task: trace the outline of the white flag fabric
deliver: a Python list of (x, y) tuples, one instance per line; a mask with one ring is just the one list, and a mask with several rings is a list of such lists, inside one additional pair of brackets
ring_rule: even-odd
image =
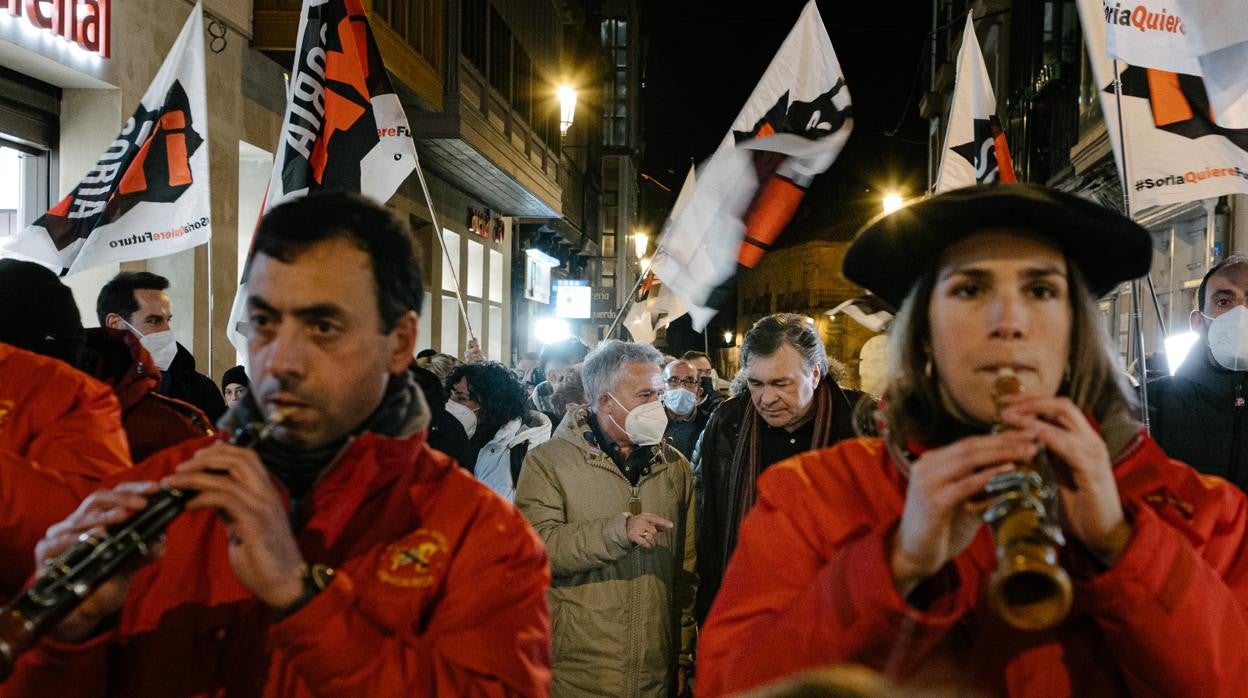
[[(1188, 25), (1192, 15), (1178, 11), (1174, 0), (1131, 0), (1127, 3), (1116, 2), (1111, 5), (1109, 0), (1097, 0), (1095, 8), (1103, 20), (1097, 23), (1104, 28), (1106, 53), (1112, 58), (1117, 58), (1133, 65), (1192, 75), (1200, 75), (1199, 62), (1189, 42)], [(1084, 14), (1085, 27), (1091, 19)]]
[[(283, 125), (264, 208), (265, 212), (282, 203), (315, 192), (358, 192), (384, 205), (418, 164), (415, 146), (404, 110), (390, 82), (360, 0), (304, 0)], [(246, 345), (243, 329), (246, 293), (245, 279), (235, 298), (229, 325), (230, 340), (239, 351)]]
[(830, 317), (834, 317), (838, 314), (844, 314), (872, 332), (883, 332), (894, 316), (880, 300), (873, 296), (865, 296), (845, 301), (826, 313)]
[[(1120, 16), (1107, 13), (1101, 0), (1078, 0), (1090, 60), (1099, 90), (1102, 108), (1124, 186), (1129, 190), (1131, 215), (1151, 206), (1173, 204), (1237, 193), (1248, 193), (1248, 130), (1224, 128), (1211, 118), (1209, 100), (1201, 77), (1132, 64), (1119, 60), (1116, 66), (1106, 50), (1106, 29)], [(1122, 139), (1119, 135), (1119, 114), (1114, 87), (1115, 76), (1121, 79)]]
[(961, 47), (959, 51), (955, 87), (935, 189), (936, 193), (972, 185), (1016, 181), (1003, 130), (996, 112), (996, 100), (975, 31), (972, 17), (968, 15)]
[(34, 260), (69, 274), (106, 263), (154, 258), (175, 253), (209, 241), (211, 226), (208, 128), (205, 91), (202, 5), (196, 4), (151, 84), (116, 139), (71, 193), (18, 235), (5, 248), (2, 254)]
[(790, 220), (811, 179), (829, 167), (848, 138), (852, 125), (850, 97), (829, 37), (814, 1), (810, 0), (718, 148), (699, 171), (698, 180), (685, 206), (666, 221), (653, 261), (654, 273), (681, 299), (690, 312), (694, 328), (701, 331), (715, 314), (713, 292), (736, 272), (738, 260), (751, 267)]
[[(635, 341), (649, 344), (654, 342), (658, 330), (668, 326), (672, 321), (688, 312), (680, 298), (665, 284), (658, 283), (655, 291), (656, 283), (652, 280), (648, 283), (643, 283), (642, 288), (646, 291), (641, 299), (633, 302), (623, 321)], [(669, 218), (676, 217), (688, 201), (696, 182), (696, 174), (695, 167), (691, 166), (675, 202)]]
[(1197, 57), (1215, 123), (1228, 129), (1248, 129), (1248, 51), (1248, 6), (1241, 0), (1175, 0), (1176, 11), (1182, 13), (1192, 51)]

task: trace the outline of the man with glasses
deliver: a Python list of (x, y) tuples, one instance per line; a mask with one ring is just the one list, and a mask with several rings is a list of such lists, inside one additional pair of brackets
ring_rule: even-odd
[(686, 458), (691, 459), (696, 441), (709, 420), (710, 411), (703, 409), (706, 394), (701, 384), (697, 370), (689, 361), (676, 360), (667, 364), (663, 371), (663, 376), (666, 387), (662, 400), (669, 420), (664, 435)]
[(1248, 485), (1248, 256), (1232, 255), (1213, 267), (1205, 276), (1197, 291), (1197, 307), (1190, 315), (1190, 327), (1202, 337), (1173, 375), (1153, 380), (1148, 386), (1150, 426), (1153, 437), (1170, 457), (1186, 462), (1203, 473), (1221, 476), (1244, 490)]

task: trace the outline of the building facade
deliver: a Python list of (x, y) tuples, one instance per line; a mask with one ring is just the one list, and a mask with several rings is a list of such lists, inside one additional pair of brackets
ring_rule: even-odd
[[(418, 345), (462, 356), (472, 332), (486, 357), (510, 362), (530, 327), (515, 318), (514, 260), (527, 249), (518, 243), (521, 227), (534, 222), (581, 231), (569, 270), (598, 254), (599, 207), (596, 178), (582, 175), (601, 163), (562, 149), (555, 87), (564, 77), (563, 37), (570, 10), (556, 0), (363, 0), (374, 35), (412, 127), (437, 221), (437, 231), (418, 178), (413, 173), (388, 203), (394, 212), (411, 225), (424, 258), (425, 300)], [(170, 278), (177, 338), (196, 355), (199, 370), (216, 377), (239, 360), (224, 331), (271, 170), (286, 102), (286, 76), (294, 50), (302, 0), (205, 0), (205, 39), (214, 230), (209, 244), (167, 257), (102, 266), (67, 277), (88, 326), (94, 325), (94, 302), (100, 286), (120, 270), (151, 270)], [(153, 78), (194, 3), (189, 0), (56, 0), (36, 6), (105, 6), (108, 13), (108, 55), (77, 46), (0, 5), (0, 189), (0, 237), (14, 235), (69, 191), (107, 148)], [(597, 20), (588, 43), (598, 47)]]

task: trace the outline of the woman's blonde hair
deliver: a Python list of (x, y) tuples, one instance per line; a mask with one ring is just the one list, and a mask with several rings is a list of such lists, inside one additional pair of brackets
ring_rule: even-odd
[[(884, 414), (893, 446), (903, 447), (909, 438), (931, 445), (950, 442), (982, 427), (970, 423), (941, 387), (937, 368), (932, 361), (930, 307), (938, 269), (934, 267), (920, 277), (904, 300), (891, 328), (886, 353), (889, 381), (884, 400)], [(1070, 346), (1066, 375), (1057, 394), (1070, 398), (1082, 411), (1103, 423), (1111, 417), (1134, 412), (1135, 401), (1122, 371), (1118, 369), (1108, 339), (1099, 321), (1099, 309), (1086, 281), (1078, 268), (1067, 261), (1068, 294), (1072, 316)]]

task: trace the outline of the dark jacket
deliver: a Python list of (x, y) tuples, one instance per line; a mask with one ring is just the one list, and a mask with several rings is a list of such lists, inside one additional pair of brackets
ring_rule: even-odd
[[(697, 520), (699, 588), (695, 614), (700, 623), (704, 619), (717, 592), (728, 562), (723, 553), (725, 525), (735, 518), (730, 515), (737, 504), (729, 501), (730, 469), (735, 467), (738, 437), (750, 398), (749, 393), (723, 401), (715, 410), (694, 452), (694, 470), (698, 481), (700, 501)], [(832, 420), (834, 441), (856, 437), (854, 429), (854, 409), (863, 393), (833, 384), (836, 392)], [(760, 473), (777, 460), (764, 453), (760, 455)]]
[(440, 381), (434, 373), (418, 366), (413, 363), (409, 368), (423, 394), (431, 412), (428, 440), (429, 446), (453, 458), (462, 467), (471, 471), (473, 463), (470, 459), (470, 448), (468, 436), (461, 423), (445, 409), (446, 397)]
[(175, 357), (168, 370), (162, 372), (162, 379), (158, 392), (163, 395), (187, 402), (199, 408), (213, 423), (217, 422), (226, 411), (224, 399), (215, 382), (210, 378), (197, 372), (194, 356), (179, 342)]
[(1175, 374), (1148, 383), (1150, 423), (1151, 434), (1169, 457), (1185, 462), (1203, 473), (1222, 477), (1244, 489), (1248, 481), (1248, 372), (1229, 371), (1211, 363), (1207, 352), (1200, 351), (1189, 355)]

